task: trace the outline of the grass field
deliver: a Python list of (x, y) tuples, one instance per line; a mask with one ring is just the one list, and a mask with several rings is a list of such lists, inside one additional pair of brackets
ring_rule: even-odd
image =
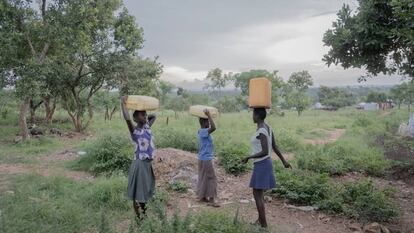
[[(279, 162), (275, 161), (275, 171), (280, 183), (279, 188), (272, 194), (296, 204), (317, 206), (328, 213), (341, 213), (349, 217), (364, 221), (388, 221), (398, 215), (392, 201), (392, 190), (377, 187), (368, 179), (353, 184), (336, 182), (335, 178), (350, 172), (357, 172), (374, 177), (384, 177), (392, 166), (398, 162), (386, 160), (384, 153), (385, 148), (377, 143), (378, 137), (385, 137), (388, 141), (392, 141), (399, 123), (407, 119), (408, 112), (404, 110), (384, 114), (380, 112), (363, 112), (348, 108), (336, 112), (314, 111), (307, 111), (299, 118), (295, 112), (287, 112), (284, 117), (269, 114), (266, 121), (274, 130), (277, 142), (282, 151), (291, 155), (290, 161), (295, 168), (291, 171), (283, 170)], [(170, 195), (168, 190), (161, 191), (157, 200), (150, 209), (150, 217), (137, 227), (134, 223), (129, 201), (125, 197), (126, 178), (119, 164), (89, 159), (88, 164), (81, 164), (83, 160), (59, 162), (53, 165), (67, 169), (87, 170), (92, 166), (105, 164), (105, 169), (114, 169), (110, 176), (99, 176), (93, 180), (75, 180), (61, 176), (42, 176), (31, 172), (24, 174), (5, 174), (0, 181), (0, 232), (215, 232), (253, 232), (258, 230), (242, 221), (233, 225), (233, 216), (224, 210), (214, 212), (204, 211), (182, 217), (174, 215), (168, 218), (165, 214), (165, 200)], [(94, 121), (86, 136), (81, 136), (70, 139), (53, 136), (47, 136), (18, 144), (12, 143), (17, 132), (16, 113), (12, 113), (5, 119), (0, 119), (0, 163), (4, 165), (11, 164), (24, 164), (29, 166), (41, 163), (40, 157), (65, 149), (84, 150), (89, 151), (98, 145), (106, 151), (106, 144), (99, 144), (101, 138), (110, 135), (129, 145), (127, 127), (118, 114), (112, 121), (104, 122), (102, 114), (96, 114)], [(233, 169), (234, 173), (242, 173), (249, 169), (236, 166), (239, 158), (248, 154), (250, 136), (255, 130), (250, 112), (223, 114), (217, 119), (217, 131), (213, 134), (217, 155), (223, 164)], [(158, 119), (153, 127), (157, 148), (171, 147), (193, 152), (197, 150), (196, 134), (199, 127), (197, 118), (192, 117), (185, 113), (178, 113), (178, 117), (171, 111), (158, 112)], [(326, 144), (311, 144), (308, 140), (325, 140), (330, 138), (329, 132), (340, 129), (344, 132), (339, 139)], [(59, 112), (55, 117), (64, 123), (57, 123), (52, 126), (67, 131), (71, 128), (70, 122), (65, 118), (65, 113)], [(129, 157), (130, 148), (115, 156)], [(159, 225), (169, 226), (167, 231)], [(109, 150), (109, 155), (117, 154)]]

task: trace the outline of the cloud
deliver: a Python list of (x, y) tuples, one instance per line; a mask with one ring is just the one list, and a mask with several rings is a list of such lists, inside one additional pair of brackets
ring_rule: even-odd
[(250, 26), (231, 31), (223, 35), (216, 36), (210, 39), (221, 46), (225, 51), (234, 55), (234, 59), (229, 62), (233, 62), (239, 60), (250, 60), (254, 66), (256, 62), (269, 66), (282, 65), (286, 63), (292, 63), (315, 62), (321, 61), (322, 56), (329, 50), (323, 46), (322, 38), (326, 29), (330, 27), (331, 23), (335, 18), (335, 14), (323, 14), (319, 16), (308, 18), (305, 17), (292, 21), (280, 23), (266, 23), (259, 25)]
[(175, 84), (176, 83), (184, 81), (192, 81), (196, 79), (202, 80), (206, 77), (207, 73), (206, 71), (190, 71), (182, 67), (178, 66), (166, 66), (163, 71), (161, 78), (162, 79), (166, 81), (168, 81)]

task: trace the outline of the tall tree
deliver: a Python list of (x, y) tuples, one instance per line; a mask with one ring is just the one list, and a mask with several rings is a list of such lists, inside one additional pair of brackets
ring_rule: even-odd
[(334, 88), (323, 86), (322, 85), (319, 89), (318, 94), (319, 101), (324, 105), (333, 106), (338, 108), (348, 106), (355, 104), (356, 100), (355, 96), (354, 96), (349, 92), (343, 89), (338, 88), (334, 87)]
[(283, 89), (283, 95), (285, 99), (285, 104), (290, 108), (295, 108), (299, 117), (303, 111), (309, 107), (311, 101), (309, 96), (307, 92), (309, 86), (313, 85), (313, 81), (311, 75), (306, 71), (292, 73), (287, 83)]
[(232, 75), (231, 73), (227, 74), (224, 74), (222, 70), (218, 68), (216, 68), (209, 71), (206, 77), (206, 80), (210, 82), (204, 86), (205, 89), (210, 89), (213, 91), (217, 90), (218, 92), (218, 96), (221, 97), (221, 91), (227, 84), (227, 83), (231, 81), (231, 77)]
[(15, 93), (22, 101), (20, 108), (19, 119), (19, 125), (21, 130), (21, 134), (24, 140), (29, 137), (26, 121), (26, 114), (34, 97), (40, 96), (44, 93), (43, 86), (44, 78), (49, 68), (48, 64), (52, 56), (59, 51), (58, 42), (61, 36), (59, 29), (55, 23), (57, 19), (56, 15), (52, 14), (48, 11), (48, 5), (46, 0), (38, 1), (36, 6), (39, 10), (32, 8), (32, 3), (28, 0), (2, 0), (0, 3), (0, 55), (0, 74), (2, 79), (6, 79), (7, 84), (15, 87)]
[(414, 78), (414, 6), (411, 0), (394, 0), (390, 1), (380, 0), (358, 0), (359, 5), (355, 12), (351, 12), (349, 5), (344, 5), (337, 15), (337, 20), (332, 24), (333, 28), (328, 30), (325, 34), (323, 39), (324, 45), (330, 47), (329, 52), (324, 56), (323, 60), (329, 65), (335, 65), (340, 64), (346, 69), (352, 67), (365, 69), (367, 74), (359, 79), (364, 80), (370, 76), (375, 76), (380, 73), (387, 74), (392, 74), (396, 73), (408, 76)]
[(160, 80), (159, 85), (158, 85), (161, 92), (161, 99), (162, 103), (165, 103), (166, 95), (171, 92), (174, 87), (174, 85), (168, 82)]

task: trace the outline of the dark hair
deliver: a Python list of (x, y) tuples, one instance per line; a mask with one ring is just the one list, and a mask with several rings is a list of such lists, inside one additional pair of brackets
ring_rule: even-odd
[(206, 121), (208, 124), (208, 119), (202, 118), (200, 116), (199, 121), (199, 123), (202, 125), (206, 124)]
[(138, 117), (138, 114), (142, 112), (146, 112), (144, 111), (135, 110), (133, 114), (134, 119), (136, 117)]
[(266, 117), (267, 113), (265, 108), (254, 108), (254, 109), (253, 113), (258, 116), (259, 119), (264, 120)]

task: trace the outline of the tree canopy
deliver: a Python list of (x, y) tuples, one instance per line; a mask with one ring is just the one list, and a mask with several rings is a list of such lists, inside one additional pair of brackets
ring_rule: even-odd
[(353, 13), (348, 5), (344, 5), (337, 15), (337, 19), (332, 25), (332, 29), (327, 30), (323, 39), (324, 44), (330, 48), (329, 52), (325, 55), (323, 59), (328, 66), (340, 64), (346, 69), (351, 67), (358, 68), (364, 68), (367, 74), (359, 79), (364, 80), (370, 76), (375, 76), (381, 73), (386, 74), (399, 74), (411, 77), (414, 77), (414, 5), (411, 0), (358, 0), (359, 6)]

